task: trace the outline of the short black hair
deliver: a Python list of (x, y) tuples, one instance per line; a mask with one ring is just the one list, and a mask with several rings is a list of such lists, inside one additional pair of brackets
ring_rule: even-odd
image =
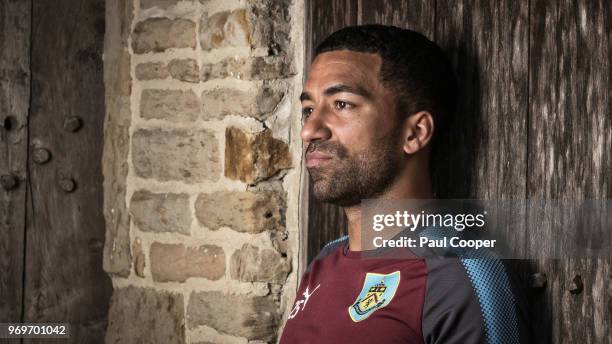
[(346, 27), (333, 33), (317, 46), (314, 56), (331, 51), (346, 50), (358, 52), (379, 54), (382, 60), (380, 72), (380, 79), (383, 84), (393, 90), (396, 96), (395, 102), (398, 114), (407, 116), (423, 110), (430, 112), (434, 119), (434, 134), (432, 140), (433, 151), (436, 151), (436, 144), (440, 135), (444, 135), (447, 130), (448, 123), (455, 111), (458, 91), (457, 83), (452, 65), (443, 51), (439, 46), (418, 32), (393, 26), (379, 25), (363, 25)]

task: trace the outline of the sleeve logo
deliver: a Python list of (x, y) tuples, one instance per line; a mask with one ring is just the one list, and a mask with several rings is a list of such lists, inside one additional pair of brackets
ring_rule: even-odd
[(356, 300), (348, 309), (349, 315), (354, 322), (358, 322), (364, 320), (377, 310), (387, 306), (393, 298), (399, 285), (400, 279), (400, 270), (389, 274), (367, 273), (365, 279), (362, 289)]
[(289, 320), (294, 318), (298, 314), (300, 310), (304, 310), (309, 299), (320, 286), (320, 284), (318, 284), (312, 291), (311, 293), (309, 290), (309, 286), (307, 286), (305, 291), (302, 295), (304, 296), (304, 299), (300, 300), (296, 300), (296, 301), (293, 308), (288, 316)]

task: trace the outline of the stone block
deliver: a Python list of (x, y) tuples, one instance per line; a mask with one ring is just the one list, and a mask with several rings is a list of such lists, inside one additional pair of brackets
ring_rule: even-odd
[(143, 231), (154, 232), (176, 232), (189, 235), (192, 217), (189, 207), (189, 195), (183, 193), (179, 194), (171, 193), (153, 193), (146, 190), (138, 190), (132, 195), (130, 205), (130, 213), (134, 222), (139, 229)]
[(199, 36), (201, 48), (206, 51), (218, 48), (227, 47), (233, 47), (250, 46), (250, 29), (247, 20), (246, 10), (242, 9), (238, 10), (219, 12), (209, 16), (208, 13), (204, 13), (201, 19)]
[(290, 168), (292, 164), (291, 156), (288, 145), (284, 141), (274, 138), (269, 128), (259, 133), (251, 133), (245, 132), (235, 127), (228, 127), (226, 131), (225, 168), (225, 176), (230, 179), (238, 180), (250, 184), (254, 184), (258, 182), (269, 178), (275, 175), (281, 170)]
[(154, 89), (145, 89), (142, 93), (140, 107), (141, 117), (148, 119), (161, 119), (173, 122), (195, 121), (200, 115), (200, 100), (193, 90), (176, 90)]
[(196, 43), (196, 36), (195, 23), (189, 20), (185, 19), (153, 18), (137, 23), (132, 35), (132, 48), (135, 54), (141, 54), (155, 52), (162, 52), (168, 49), (175, 48), (190, 48), (195, 49)]
[(288, 259), (284, 257), (278, 252), (272, 249), (259, 249), (258, 247), (248, 244), (244, 244), (240, 250), (235, 251), (231, 258), (230, 265), (230, 273), (232, 278), (245, 282), (258, 282), (277, 283), (281, 284), (285, 282), (288, 274), (291, 269)]
[(290, 60), (285, 57), (260, 57), (238, 58), (230, 57), (215, 63), (204, 63), (202, 67), (201, 80), (205, 81), (213, 79), (225, 78), (230, 77), (238, 79), (251, 80), (267, 80), (285, 78), (295, 74), (291, 68)]
[(177, 4), (179, 0), (141, 0), (140, 3), (140, 8), (143, 9), (148, 9), (154, 7), (156, 7), (162, 9), (167, 9)]
[(196, 248), (190, 247), (186, 247), (182, 244), (168, 244), (155, 242), (151, 246), (150, 255), (151, 273), (154, 281), (159, 282), (183, 282), (192, 277), (206, 278), (212, 280), (217, 280), (224, 276), (226, 267), (224, 250), (221, 247), (213, 245), (204, 245)]
[(111, 299), (108, 317), (108, 326), (106, 334), (106, 343), (120, 344), (149, 343), (186, 344), (185, 334), (184, 315), (185, 309), (183, 295), (158, 291), (148, 288), (130, 287), (115, 289)]
[(285, 203), (283, 198), (275, 191), (223, 191), (212, 193), (203, 193), (198, 196), (195, 203), (195, 216), (200, 224), (212, 230), (217, 230), (222, 227), (228, 227), (238, 232), (257, 233), (267, 230), (283, 230), (285, 225), (284, 221)]
[(167, 68), (165, 64), (161, 62), (149, 62), (145, 63), (141, 63), (136, 66), (135, 71), (136, 78), (139, 80), (144, 80), (165, 79), (169, 74)]
[(173, 180), (194, 183), (205, 181), (215, 181), (219, 179), (221, 171), (221, 167), (219, 155), (218, 141), (212, 133), (206, 130), (188, 130), (176, 129), (167, 131), (159, 129), (140, 129), (134, 132), (132, 139), (132, 157), (134, 170), (137, 176), (143, 178), (154, 178), (161, 181), (169, 181)]
[(169, 72), (171, 76), (175, 79), (182, 81), (194, 83), (198, 83), (200, 78), (199, 74), (200, 74), (198, 65), (196, 60), (192, 59), (174, 59), (169, 62), (168, 67)]
[(277, 305), (269, 296), (260, 296), (230, 295), (214, 291), (212, 292), (193, 292), (190, 296), (187, 312), (187, 319), (188, 327), (192, 329), (202, 325), (208, 326), (222, 333), (254, 339), (273, 341), (275, 337), (280, 318)]
[(274, 111), (282, 99), (284, 95), (283, 91), (267, 87), (260, 87), (245, 91), (229, 88), (215, 88), (210, 90), (206, 90), (202, 93), (201, 100), (202, 108), (201, 110), (202, 118), (206, 120), (215, 119), (221, 119), (229, 115), (248, 116), (263, 120)]

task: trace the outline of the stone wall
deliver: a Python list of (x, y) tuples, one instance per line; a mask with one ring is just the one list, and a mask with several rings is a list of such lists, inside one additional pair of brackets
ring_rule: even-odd
[(286, 0), (108, 0), (104, 61), (106, 94), (105, 144), (103, 161), (105, 198), (104, 207), (107, 230), (103, 267), (112, 277), (114, 286), (106, 343), (250, 343), (275, 342), (295, 295), (298, 257), (298, 200), (301, 156), (299, 94), (301, 87), (303, 59), (303, 2)]

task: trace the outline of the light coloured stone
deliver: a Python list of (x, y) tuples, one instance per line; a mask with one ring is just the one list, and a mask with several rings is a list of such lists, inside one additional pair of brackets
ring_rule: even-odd
[(159, 129), (140, 129), (134, 132), (132, 140), (132, 157), (135, 174), (142, 178), (154, 178), (161, 181), (175, 180), (190, 183), (206, 181), (215, 181), (219, 179), (221, 171), (218, 144), (217, 140), (212, 133), (206, 130), (182, 130), (178, 129), (166, 131)]
[(219, 12), (209, 16), (208, 13), (204, 13), (200, 22), (200, 30), (199, 35), (201, 48), (206, 51), (218, 48), (231, 46), (232, 47), (250, 46), (250, 29), (247, 20), (246, 10), (242, 9), (238, 10)]
[(140, 230), (151, 232), (178, 232), (184, 234), (190, 234), (191, 217), (191, 213), (189, 209), (189, 195), (185, 194), (163, 193), (153, 193), (146, 190), (138, 190), (132, 195), (130, 205), (130, 211), (133, 221)]
[(247, 0), (246, 9), (235, 10), (216, 13), (210, 16), (205, 12), (200, 21), (200, 44), (203, 50), (209, 51), (216, 48), (231, 46), (248, 46), (252, 48), (267, 48), (269, 55), (278, 55), (283, 52), (287, 52), (290, 39), (290, 22), (289, 11), (290, 1), (282, 0)]
[(295, 74), (291, 69), (290, 61), (285, 57), (260, 57), (238, 58), (230, 57), (215, 63), (206, 63), (202, 65), (201, 79), (204, 81), (215, 79), (231, 77), (238, 79), (253, 80), (265, 80), (285, 78)]
[(185, 309), (183, 295), (157, 291), (150, 288), (139, 288), (130, 286), (125, 288), (115, 289), (110, 302), (109, 319), (106, 335), (106, 343), (122, 344), (147, 343), (186, 344), (185, 334), (184, 315)]
[(174, 59), (169, 62), (168, 67), (169, 72), (171, 76), (175, 79), (187, 82), (195, 83), (199, 82), (199, 68), (196, 60), (192, 59)]
[(258, 247), (248, 244), (244, 244), (240, 250), (235, 251), (231, 258), (230, 267), (231, 278), (246, 282), (284, 283), (291, 269), (288, 259), (281, 256), (281, 254), (272, 249), (264, 249), (260, 250)]
[(132, 245), (132, 251), (134, 255), (134, 270), (135, 274), (139, 277), (144, 278), (145, 260), (144, 252), (143, 252), (141, 239), (137, 237), (134, 241)]
[(221, 192), (199, 194), (195, 204), (195, 214), (200, 224), (212, 230), (217, 230), (222, 227), (229, 227), (238, 232), (257, 233), (267, 230), (280, 230), (284, 228), (284, 219), (285, 203), (283, 198), (275, 191), (239, 191), (233, 192), (219, 191)]
[(275, 337), (280, 317), (278, 313), (278, 305), (268, 296), (259, 296), (255, 297), (240, 295), (230, 295), (214, 291), (212, 292), (193, 292), (190, 297), (187, 312), (187, 318), (188, 327), (192, 329), (202, 325), (208, 326), (222, 333), (254, 339), (273, 341)]
[(292, 1), (286, 0), (246, 0), (248, 9), (247, 14), (247, 22), (251, 24), (251, 30), (250, 34), (252, 47), (267, 47), (269, 55), (277, 55), (283, 52), (287, 52), (290, 40), (290, 14), (289, 7)]
[(175, 48), (190, 48), (195, 49), (196, 43), (196, 36), (195, 23), (186, 19), (151, 18), (137, 24), (132, 35), (132, 48), (135, 54), (140, 54), (154, 52), (162, 52), (168, 49)]
[(137, 79), (142, 80), (165, 79), (169, 74), (167, 68), (165, 64), (161, 62), (148, 62), (146, 63), (141, 63), (136, 66), (135, 73)]
[(212, 280), (217, 280), (224, 276), (226, 267), (225, 264), (225, 255), (222, 248), (214, 245), (206, 245), (196, 248), (190, 247), (186, 247), (182, 244), (168, 244), (155, 242), (151, 246), (150, 254), (151, 272), (154, 281), (159, 282), (183, 282), (192, 277), (197, 277), (206, 278)]
[(104, 197), (103, 209), (106, 229), (103, 257), (103, 269), (110, 274), (123, 277), (129, 277), (132, 264), (130, 234), (130, 219), (126, 202), (126, 184), (128, 172), (129, 134), (131, 123), (131, 92), (132, 88), (131, 67), (131, 58), (127, 48), (130, 29), (133, 17), (134, 5), (132, 1), (112, 1), (107, 4), (106, 27), (106, 32), (104, 40), (104, 76), (105, 98), (104, 141), (102, 157), (102, 166)]
[(146, 119), (162, 119), (174, 122), (195, 121), (200, 115), (200, 101), (194, 91), (190, 90), (176, 90), (154, 89), (145, 89), (142, 93), (140, 107), (141, 116)]
[(245, 183), (252, 184), (269, 178), (275, 175), (281, 170), (290, 168), (292, 163), (288, 145), (283, 141), (273, 137), (271, 131), (268, 129), (258, 133), (251, 133), (245, 132), (235, 127), (228, 127), (226, 131), (225, 168), (225, 176), (230, 179), (240, 180)]
[(267, 87), (261, 87), (245, 91), (228, 88), (215, 88), (210, 90), (206, 90), (202, 93), (201, 100), (202, 108), (201, 110), (202, 118), (206, 120), (215, 119), (221, 119), (229, 115), (250, 116), (262, 120), (274, 111), (282, 99), (284, 95), (283, 91)]
[(140, 5), (141, 9), (146, 9), (154, 7), (157, 7), (161, 9), (167, 9), (177, 4), (179, 0), (141, 0)]

